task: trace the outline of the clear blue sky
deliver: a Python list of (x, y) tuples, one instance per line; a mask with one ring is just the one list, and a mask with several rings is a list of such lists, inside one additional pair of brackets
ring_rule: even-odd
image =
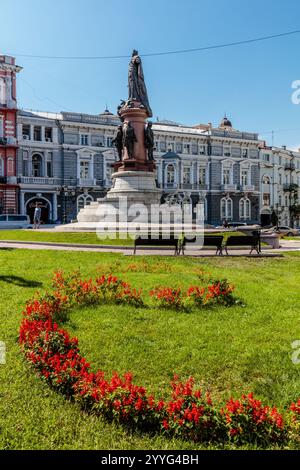
[[(16, 53), (18, 64), (24, 67), (18, 82), (18, 99), (20, 107), (52, 111), (68, 110), (89, 113), (100, 113), (107, 105), (114, 113), (121, 98), (127, 98), (127, 75), (128, 59), (88, 61), (78, 60), (71, 61), (35, 59), (18, 56), (24, 54), (76, 56), (97, 55), (130, 55), (133, 48), (137, 48), (141, 54), (146, 53), (199, 47), (275, 34), (300, 28), (300, 0), (183, 0), (1, 0), (0, 49), (2, 53)], [(300, 34), (242, 46), (204, 52), (143, 58), (144, 72), (151, 106), (155, 117), (191, 124), (212, 122), (217, 125), (226, 111), (235, 128), (265, 133), (272, 130), (299, 129), (295, 131), (275, 132), (274, 145), (286, 144), (292, 147), (300, 147), (300, 107), (291, 103), (291, 82), (300, 78)], [(265, 138), (271, 143), (271, 134), (264, 134)]]

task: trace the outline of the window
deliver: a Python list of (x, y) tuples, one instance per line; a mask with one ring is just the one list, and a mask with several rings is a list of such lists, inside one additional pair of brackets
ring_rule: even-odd
[(223, 152), (225, 157), (226, 155), (227, 157), (231, 156), (231, 152), (230, 147), (226, 146), (224, 146)]
[(14, 159), (11, 157), (9, 157), (7, 161), (7, 176), (14, 176)]
[(205, 146), (203, 145), (199, 145), (199, 154), (201, 155), (205, 155), (206, 151), (205, 153)]
[(278, 203), (280, 207), (282, 204), (282, 197), (280, 194), (278, 197)]
[(226, 168), (227, 169), (223, 169), (223, 185), (229, 185), (230, 183), (230, 169)]
[(89, 177), (89, 169), (90, 165), (89, 161), (80, 161), (80, 178), (83, 179), (88, 179)]
[(87, 195), (83, 194), (84, 195), (79, 195), (77, 199), (77, 212), (78, 214), (80, 210), (83, 209), (84, 206), (88, 205), (93, 201), (93, 197), (91, 195)]
[(184, 167), (183, 170), (183, 184), (190, 184), (191, 180), (191, 176), (190, 167)]
[(88, 136), (89, 138), (88, 134), (81, 134), (80, 137), (80, 145), (88, 145)]
[(199, 171), (199, 183), (200, 185), (204, 185), (206, 181), (206, 169), (204, 168), (200, 168)]
[(288, 207), (288, 196), (285, 196), (285, 206)]
[(266, 206), (270, 206), (270, 193), (263, 193), (263, 205)]
[(1, 104), (5, 104), (6, 101), (5, 96), (5, 80), (4, 78), (0, 78), (0, 102)]
[(244, 158), (248, 158), (248, 149), (242, 149), (242, 157)]
[(158, 151), (159, 149), (159, 141), (155, 141), (154, 145), (154, 149)]
[(269, 185), (270, 183), (270, 178), (267, 176), (263, 176), (262, 183), (265, 184)]
[(3, 117), (0, 117), (0, 138), (3, 138), (4, 136), (4, 126)]
[(52, 128), (50, 127), (46, 127), (45, 130), (45, 140), (48, 142), (52, 142)]
[(168, 145), (168, 151), (170, 151), (174, 152), (174, 142), (169, 142)]
[(232, 200), (229, 198), (222, 198), (221, 201), (221, 219), (232, 219)]
[(182, 153), (182, 144), (181, 142), (177, 142), (176, 145), (176, 152), (178, 153)]
[(29, 177), (28, 172), (28, 151), (23, 151), (23, 156), (22, 171), (22, 175), (27, 177), (28, 175)]
[(263, 160), (267, 162), (270, 162), (270, 155), (265, 153), (263, 155)]
[(248, 185), (248, 170), (246, 169), (242, 169), (241, 172), (241, 183), (244, 187), (244, 185)]
[(41, 141), (41, 127), (39, 126), (34, 126), (34, 140), (37, 141)]
[(34, 154), (32, 157), (32, 176), (35, 177), (41, 177), (43, 176), (42, 165), (43, 161), (42, 156), (38, 154)]
[(4, 176), (4, 163), (2, 158), (0, 156), (0, 176)]
[(283, 174), (279, 173), (279, 184), (282, 185), (282, 175)]
[(279, 165), (282, 165), (282, 158), (283, 157), (279, 156)]
[(175, 171), (174, 166), (170, 164), (170, 165), (167, 166), (167, 184), (173, 184), (175, 181)]
[(240, 219), (249, 220), (251, 217), (251, 203), (249, 199), (248, 198), (244, 198), (240, 200), (239, 207), (240, 210), (239, 211)]
[(185, 143), (183, 147), (183, 153), (188, 154), (190, 154), (190, 144), (186, 143)]
[(160, 143), (160, 150), (161, 152), (165, 152), (166, 150), (166, 142), (162, 141)]
[(52, 154), (50, 151), (47, 155), (47, 160), (46, 164), (47, 168), (47, 177), (52, 178), (53, 176), (53, 171), (52, 158)]
[(112, 143), (113, 137), (107, 137), (107, 147), (111, 147), (114, 145)]
[(30, 125), (24, 124), (22, 126), (22, 138), (25, 140), (29, 140), (30, 138)]

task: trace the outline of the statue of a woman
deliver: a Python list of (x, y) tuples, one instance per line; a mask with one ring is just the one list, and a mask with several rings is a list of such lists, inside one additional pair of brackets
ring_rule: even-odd
[(132, 56), (131, 60), (129, 64), (128, 79), (128, 100), (137, 100), (145, 107), (148, 117), (152, 117), (152, 111), (150, 107), (144, 77), (141, 59), (136, 50), (133, 50)]

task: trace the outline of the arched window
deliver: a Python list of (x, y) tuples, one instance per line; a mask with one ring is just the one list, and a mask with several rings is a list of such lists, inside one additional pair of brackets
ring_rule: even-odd
[(167, 167), (167, 184), (173, 184), (175, 181), (175, 172), (174, 165), (170, 164)]
[(5, 80), (4, 78), (0, 78), (0, 102), (1, 104), (5, 104), (6, 103), (5, 94)]
[(11, 157), (10, 156), (7, 160), (7, 176), (14, 176), (14, 159)]
[(2, 158), (0, 156), (0, 176), (4, 176), (4, 163)]
[(227, 198), (225, 197), (221, 199), (221, 219), (232, 219), (232, 199), (227, 197)]
[(77, 199), (77, 212), (78, 214), (80, 210), (84, 208), (84, 206), (89, 205), (94, 200), (92, 196), (91, 195), (81, 194), (83, 195), (79, 195)]
[(240, 200), (239, 207), (239, 213), (240, 219), (249, 220), (251, 217), (251, 201), (247, 198), (243, 198)]
[(41, 155), (39, 154), (33, 154), (32, 157), (32, 176), (35, 177), (42, 177), (43, 175), (43, 159)]

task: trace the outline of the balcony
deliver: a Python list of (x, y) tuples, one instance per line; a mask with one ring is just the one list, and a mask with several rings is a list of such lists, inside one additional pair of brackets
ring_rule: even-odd
[(223, 191), (236, 191), (237, 189), (237, 185), (235, 184), (224, 184), (220, 186)]
[(295, 169), (296, 168), (294, 163), (286, 163), (284, 169), (290, 171), (294, 171)]
[(80, 187), (89, 187), (96, 186), (96, 179), (92, 178), (87, 179), (81, 178), (80, 177), (77, 181), (77, 185)]
[(255, 186), (253, 185), (241, 185), (240, 188), (241, 191), (244, 192), (251, 192), (255, 191)]
[(284, 184), (283, 187), (283, 191), (288, 192), (296, 192), (298, 189), (298, 184), (292, 183), (288, 184)]
[(57, 178), (43, 177), (19, 177), (18, 180), (18, 182), (22, 184), (39, 185), (59, 185), (61, 182), (61, 180)]

